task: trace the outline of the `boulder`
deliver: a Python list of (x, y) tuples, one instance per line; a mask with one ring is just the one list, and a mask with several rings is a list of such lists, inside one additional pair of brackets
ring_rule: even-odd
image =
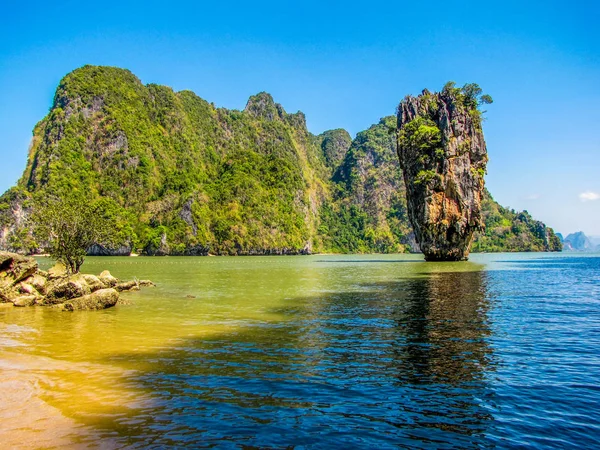
[(60, 302), (90, 294), (92, 292), (83, 279), (75, 278), (73, 279), (67, 279), (63, 281), (60, 281), (52, 286), (47, 293), (47, 298), (50, 304), (60, 303)]
[(90, 294), (77, 298), (72, 299), (64, 303), (62, 307), (64, 311), (87, 310), (99, 310), (114, 306), (119, 301), (119, 292), (112, 288), (98, 290)]
[(0, 303), (12, 303), (16, 298), (20, 296), (20, 294), (17, 289), (13, 287), (8, 287), (10, 288), (0, 288)]
[(47, 271), (47, 278), (51, 280), (56, 279), (63, 278), (67, 276), (67, 271), (65, 265), (60, 262), (57, 262), (54, 266)]
[(17, 285), (17, 288), (21, 294), (32, 295), (38, 292), (37, 291), (31, 284), (30, 284), (24, 281)]
[(136, 280), (121, 282), (106, 270), (98, 276), (87, 274), (74, 274), (69, 276), (64, 264), (58, 263), (46, 272), (39, 270), (35, 259), (6, 252), (0, 252), (0, 304), (12, 304), (19, 307), (38, 305), (52, 306), (66, 310), (102, 309), (115, 305), (119, 299), (119, 291), (139, 290), (141, 286), (155, 286), (151, 280)]
[(109, 271), (105, 270), (99, 274), (99, 280), (108, 287), (112, 287), (116, 285), (119, 281), (118, 279), (111, 275)]
[(8, 288), (33, 275), (38, 269), (38, 262), (33, 258), (24, 256), (13, 253), (0, 251), (0, 289), (4, 288)]
[(47, 280), (45, 276), (44, 277), (45, 272), (39, 271), (35, 274), (27, 281), (36, 289), (36, 291), (43, 295), (46, 293)]
[(39, 296), (35, 295), (21, 295), (23, 296), (16, 297), (12, 302), (15, 307), (23, 307), (30, 306), (34, 305), (39, 298)]
[(89, 274), (82, 274), (81, 277), (85, 282), (88, 286), (92, 292), (109, 287), (109, 286), (102, 282), (97, 276)]
[(133, 290), (139, 290), (139, 284), (137, 281), (133, 280), (132, 281), (122, 282), (115, 285), (114, 287), (118, 292)]

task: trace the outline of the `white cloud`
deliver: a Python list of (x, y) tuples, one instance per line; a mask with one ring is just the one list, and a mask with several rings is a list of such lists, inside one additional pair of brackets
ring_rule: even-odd
[(579, 199), (583, 202), (598, 200), (600, 199), (600, 194), (591, 191), (587, 191), (579, 194)]

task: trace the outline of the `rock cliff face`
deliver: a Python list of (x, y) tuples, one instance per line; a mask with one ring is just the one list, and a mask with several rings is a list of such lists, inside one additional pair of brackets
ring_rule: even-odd
[[(35, 126), (27, 166), (18, 184), (0, 196), (0, 249), (26, 254), (41, 252), (45, 243), (36, 241), (29, 219), (34, 197), (43, 200), (64, 192), (89, 193), (91, 201), (102, 199), (118, 219), (113, 248), (91, 246), (90, 255), (124, 255), (133, 252), (149, 255), (209, 255), (301, 254), (315, 252), (358, 253), (420, 251), (407, 215), (407, 196), (415, 210), (429, 202), (429, 221), (445, 230), (419, 228), (421, 238), (428, 233), (450, 233), (448, 240), (467, 239), (479, 220), (472, 206), (483, 174), (485, 150), (478, 121), (479, 113), (460, 89), (408, 99), (399, 117), (406, 145), (407, 179), (413, 180), (408, 196), (397, 153), (397, 116), (387, 116), (352, 138), (343, 128), (312, 135), (308, 130), (303, 112), (290, 114), (265, 91), (251, 97), (243, 111), (216, 107), (189, 91), (176, 92), (165, 86), (143, 83), (128, 70), (99, 66), (84, 66), (63, 77), (48, 115)], [(487, 232), (476, 234), (479, 251), (529, 251), (560, 250), (560, 246), (550, 246), (543, 227), (529, 217), (507, 209), (484, 197), (483, 212)]]
[(318, 211), (326, 192), (325, 176), (329, 173), (312, 135), (308, 132), (303, 112), (288, 113), (265, 92), (251, 97), (244, 111), (217, 108), (189, 91), (176, 92), (165, 86), (145, 85), (129, 71), (113, 67), (85, 66), (70, 73), (61, 80), (49, 113), (35, 128), (27, 166), (19, 183), (0, 199), (0, 247), (25, 253), (35, 252), (40, 247), (20, 237), (29, 237), (26, 221), (19, 218), (32, 194), (42, 197), (65, 192), (83, 192), (110, 202), (120, 219), (115, 248), (90, 248), (90, 254), (126, 254), (131, 250), (151, 255), (185, 255), (208, 254), (229, 255), (300, 252), (312, 247), (318, 225)]
[(477, 99), (467, 95), (455, 88), (446, 88), (441, 93), (431, 93), (425, 90), (419, 97), (407, 96), (398, 106), (398, 154), (406, 186), (408, 215), (421, 249), (427, 261), (454, 261), (467, 259), (474, 233), (483, 229), (484, 225), (481, 212), (481, 202), (484, 191), (484, 176), (487, 159), (487, 151), (481, 127), (481, 119)]
[(352, 143), (352, 138), (346, 130), (342, 129), (327, 130), (316, 138), (320, 141), (320, 145), (327, 167), (334, 171), (343, 161)]
[(409, 250), (408, 243), (411, 232), (406, 215), (406, 198), (404, 184), (396, 152), (396, 137), (392, 131), (396, 128), (396, 119), (393, 115), (383, 118), (368, 129), (357, 134), (342, 160), (333, 173), (332, 180), (333, 199), (322, 209), (322, 229), (326, 231), (325, 241), (328, 247), (339, 252), (349, 249), (353, 252), (362, 253), (374, 252), (381, 253), (404, 252)]

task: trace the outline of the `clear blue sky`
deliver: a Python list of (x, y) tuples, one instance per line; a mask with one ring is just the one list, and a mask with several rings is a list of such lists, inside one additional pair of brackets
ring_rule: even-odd
[(177, 90), (189, 89), (220, 106), (242, 109), (250, 95), (266, 90), (289, 111), (303, 110), (312, 133), (340, 127), (346, 128), (352, 135), (391, 113), (405, 94), (418, 94), (423, 88), (440, 89), (447, 80), (479, 83), (496, 101), (489, 106), (484, 130), (490, 156), (486, 185), (501, 204), (517, 209), (525, 209), (563, 234), (583, 229), (587, 234), (600, 235), (600, 5), (594, 1), (518, 1), (345, 2), (138, 2), (23, 2), (4, 0), (0, 26), (0, 192), (14, 184), (24, 169), (33, 126), (48, 112), (57, 83), (66, 73), (85, 64), (127, 67), (145, 83), (167, 84)]

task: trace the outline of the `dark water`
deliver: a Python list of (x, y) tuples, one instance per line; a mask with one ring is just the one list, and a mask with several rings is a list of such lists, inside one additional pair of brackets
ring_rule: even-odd
[[(133, 274), (154, 279), (160, 287), (127, 296), (130, 304), (102, 312), (60, 313), (55, 311), (0, 309), (0, 335), (5, 343), (0, 361), (5, 377), (34, 376), (31, 398), (44, 402), (62, 417), (49, 413), (42, 421), (45, 429), (65, 417), (64, 430), (46, 438), (43, 445), (149, 448), (179, 447), (260, 448), (599, 448), (600, 440), (600, 257), (534, 254), (475, 255), (469, 263), (423, 263), (416, 257), (394, 256), (231, 258), (93, 259), (86, 269), (95, 272), (109, 265), (114, 273), (123, 277)], [(12, 437), (36, 432), (34, 426), (5, 428)]]

